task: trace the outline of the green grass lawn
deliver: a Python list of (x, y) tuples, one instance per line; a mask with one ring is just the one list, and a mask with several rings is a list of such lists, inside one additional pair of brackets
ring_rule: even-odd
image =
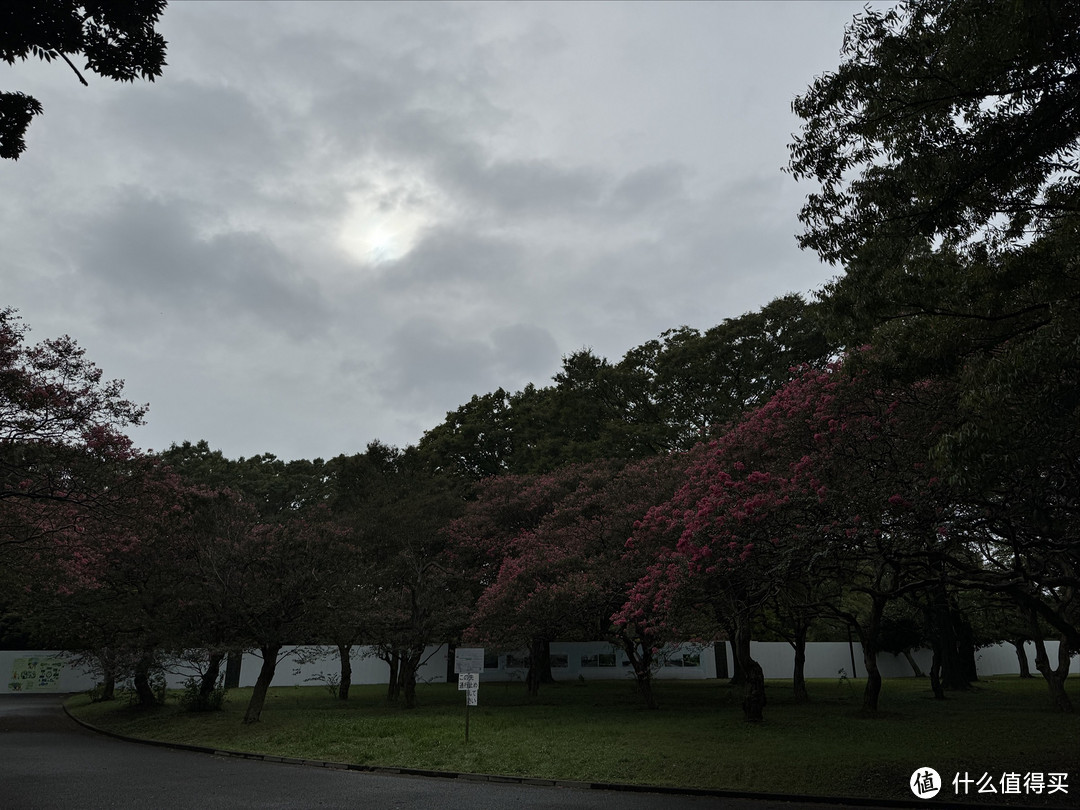
[[(628, 682), (575, 682), (544, 686), (539, 697), (531, 700), (520, 683), (482, 685), (478, 705), (470, 710), (470, 740), (464, 743), (465, 697), (452, 683), (418, 686), (418, 707), (410, 711), (385, 703), (383, 686), (355, 687), (348, 703), (336, 700), (322, 687), (272, 688), (260, 724), (245, 727), (240, 721), (250, 689), (233, 690), (223, 712), (185, 714), (173, 700), (154, 710), (139, 710), (122, 702), (92, 705), (86, 695), (70, 699), (68, 706), (74, 715), (99, 727), (125, 735), (280, 756), (350, 763), (594, 782), (615, 782), (742, 791), (912, 799), (907, 783), (916, 767), (936, 768), (947, 784), (938, 799), (954, 800), (952, 775), (966, 771), (973, 780), (988, 772), (996, 782), (1006, 772), (1068, 773), (1069, 794), (968, 797), (983, 802), (1008, 798), (1014, 804), (1074, 806), (1080, 791), (1080, 715), (1062, 715), (1051, 710), (1044, 682), (1004, 676), (985, 680), (968, 692), (951, 693), (946, 701), (934, 701), (925, 678), (886, 680), (877, 716), (864, 716), (860, 710), (862, 681), (810, 681), (811, 703), (795, 704), (790, 697), (790, 681), (769, 681), (765, 723), (749, 724), (741, 720), (741, 690), (719, 681), (660, 681), (656, 686), (660, 711), (645, 711)], [(1072, 678), (1069, 695), (1080, 708), (1080, 679)]]

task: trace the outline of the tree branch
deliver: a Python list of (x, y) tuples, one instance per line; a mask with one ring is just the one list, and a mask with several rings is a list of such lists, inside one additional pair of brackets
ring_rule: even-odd
[(58, 52), (60, 57), (69, 65), (80, 81), (85, 86), (89, 86), (89, 84), (74, 65), (63, 52)]

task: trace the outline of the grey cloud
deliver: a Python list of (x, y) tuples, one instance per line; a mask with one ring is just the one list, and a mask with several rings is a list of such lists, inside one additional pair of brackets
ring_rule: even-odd
[(470, 390), (483, 379), (482, 369), (489, 360), (490, 348), (485, 342), (460, 335), (429, 319), (414, 318), (402, 325), (390, 336), (382, 369), (388, 392), (395, 401), (404, 400), (407, 406), (432, 398), (440, 400), (448, 390), (459, 391)]
[(450, 227), (439, 227), (428, 230), (408, 255), (387, 267), (385, 277), (379, 287), (388, 290), (400, 290), (406, 288), (452, 285), (459, 290), (465, 285), (471, 288), (482, 287), (490, 294), (494, 288), (511, 283), (517, 279), (521, 271), (523, 245), (506, 239), (488, 236)]
[[(598, 206), (610, 178), (587, 165), (569, 166), (555, 160), (526, 156), (509, 158), (492, 155), (486, 145), (502, 136), (513, 115), (494, 102), (497, 65), (487, 66), (484, 55), (466, 56), (459, 70), (436, 69), (421, 48), (396, 53), (385, 46), (371, 53), (347, 58), (334, 45), (319, 54), (327, 63), (327, 85), (312, 87), (310, 117), (345, 160), (372, 152), (394, 161), (423, 166), (456, 202), (499, 217), (511, 216), (571, 214)], [(437, 51), (445, 58), (445, 44)]]
[(266, 328), (300, 338), (320, 330), (325, 307), (316, 290), (302, 279), (300, 269), (264, 236), (254, 232), (229, 232), (201, 238), (195, 220), (214, 213), (186, 202), (145, 197), (129, 192), (103, 213), (86, 221), (82, 237), (82, 248), (76, 259), (84, 275), (98, 284), (101, 299), (110, 309), (122, 308), (125, 301), (135, 300), (150, 308), (182, 312), (188, 319), (246, 319)]
[(494, 369), (506, 380), (499, 384), (505, 388), (520, 388), (524, 382), (539, 382), (548, 376), (560, 359), (559, 347), (548, 330), (529, 324), (516, 324), (492, 330), (491, 336), (495, 357)]
[(485, 338), (471, 336), (430, 319), (412, 319), (396, 330), (390, 337), (381, 374), (386, 381), (385, 394), (393, 401), (407, 409), (430, 408), (446, 410), (442, 403), (460, 403), (468, 400), (471, 395), (500, 387), (517, 388), (529, 382), (549, 375), (559, 361), (558, 346), (548, 330), (529, 324), (515, 324), (493, 328)]
[(816, 289), (829, 275), (828, 269), (809, 260), (793, 246), (798, 201), (780, 176), (751, 174), (719, 186), (702, 200), (682, 199), (673, 211), (664, 211), (664, 221), (654, 233), (641, 233), (638, 238), (614, 240), (588, 255), (578, 255), (576, 295), (563, 297), (567, 319), (581, 323), (575, 333), (611, 358), (681, 322), (706, 329), (725, 319), (758, 308), (781, 293)]
[(486, 161), (481, 158), (477, 149), (459, 153), (458, 159), (443, 165), (444, 176), (452, 188), (464, 190), (475, 200), (504, 216), (517, 217), (524, 215), (570, 215), (595, 206), (599, 201), (604, 185), (604, 174), (589, 168), (565, 167), (548, 160), (526, 159), (507, 161)]
[(130, 95), (113, 96), (110, 114), (124, 129), (123, 140), (143, 154), (153, 154), (159, 163), (182, 160), (186, 166), (212, 167), (216, 182), (229, 175), (250, 179), (253, 170), (281, 161), (295, 144), (287, 144), (276, 134), (281, 122), (253, 105), (250, 95), (226, 86), (204, 84), (182, 80), (172, 80), (149, 86), (135, 84)]
[(611, 201), (617, 210), (624, 212), (637, 212), (685, 194), (685, 180), (689, 173), (687, 168), (673, 161), (663, 163), (644, 167), (631, 172), (620, 179), (612, 190)]

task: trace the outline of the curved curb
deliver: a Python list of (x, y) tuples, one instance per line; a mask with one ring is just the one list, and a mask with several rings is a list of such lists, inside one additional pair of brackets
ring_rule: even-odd
[(229, 750), (197, 745), (132, 737), (97, 727), (70, 713), (66, 699), (61, 705), (66, 715), (76, 723), (92, 732), (127, 742), (233, 758), (388, 775), (394, 775), (563, 788), (582, 790), (600, 790), (616, 792), (693, 796), (715, 798), (807, 803), (846, 807), (870, 807), (893, 808), (933, 807), (949, 810), (1048, 810), (1044, 807), (1003, 804), (988, 804), (927, 800), (923, 801), (834, 796), (816, 796), (780, 793), (757, 793), (713, 789), (565, 780), (490, 774), (480, 774), (401, 767), (368, 765), (296, 758)]

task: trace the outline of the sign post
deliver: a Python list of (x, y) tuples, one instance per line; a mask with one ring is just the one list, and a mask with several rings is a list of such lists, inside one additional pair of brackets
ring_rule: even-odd
[(483, 670), (484, 648), (456, 648), (455, 653), (455, 663), (454, 670), (458, 677), (458, 691), (466, 691), (465, 736), (465, 741), (468, 742), (469, 736), (469, 707), (477, 705), (480, 674)]

